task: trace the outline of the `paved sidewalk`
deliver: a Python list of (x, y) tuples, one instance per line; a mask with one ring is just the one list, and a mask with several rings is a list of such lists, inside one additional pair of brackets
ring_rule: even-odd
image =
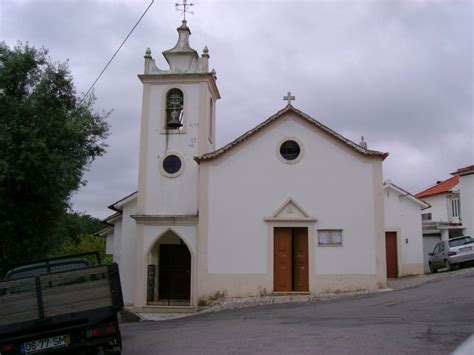
[(456, 275), (469, 274), (474, 274), (474, 267), (471, 267), (448, 272), (444, 271), (439, 272), (435, 274), (428, 274), (418, 275), (410, 277), (406, 277), (395, 279), (389, 279), (387, 283), (387, 287), (393, 289), (404, 289), (404, 288), (417, 286), (425, 283), (435, 281), (446, 278), (452, 277)]
[(224, 310), (245, 308), (255, 306), (272, 304), (295, 303), (301, 303), (315, 301), (322, 301), (342, 298), (350, 296), (381, 292), (385, 292), (407, 288), (417, 286), (426, 283), (463, 274), (474, 274), (474, 268), (469, 268), (448, 272), (442, 272), (435, 274), (427, 274), (388, 280), (387, 284), (387, 288), (373, 291), (362, 291), (348, 292), (302, 295), (291, 295), (279, 296), (271, 295), (248, 297), (237, 297), (223, 298), (212, 301), (207, 306), (202, 308), (197, 313), (139, 313), (140, 320), (147, 320), (158, 321), (185, 317), (197, 314), (213, 312)]

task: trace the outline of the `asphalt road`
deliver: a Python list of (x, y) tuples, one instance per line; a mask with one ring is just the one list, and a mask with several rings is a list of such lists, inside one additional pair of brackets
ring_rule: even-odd
[(149, 321), (121, 325), (123, 340), (124, 354), (217, 354), (232, 353), (297, 354), (398, 354), (402, 353), (425, 354), (446, 354), (451, 352), (474, 332), (474, 272), (461, 274), (403, 290), (350, 297), (331, 301), (317, 301), (308, 303), (271, 305), (204, 314), (178, 319), (156, 322)]

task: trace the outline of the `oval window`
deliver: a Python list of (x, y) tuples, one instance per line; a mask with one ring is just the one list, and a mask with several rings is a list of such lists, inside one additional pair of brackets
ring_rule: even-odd
[(280, 147), (280, 153), (282, 157), (286, 160), (290, 160), (288, 161), (295, 160), (299, 156), (301, 151), (300, 148), (299, 144), (293, 140), (286, 140)]
[(182, 163), (180, 158), (176, 155), (168, 155), (163, 161), (163, 168), (166, 173), (171, 174), (175, 174), (181, 169)]

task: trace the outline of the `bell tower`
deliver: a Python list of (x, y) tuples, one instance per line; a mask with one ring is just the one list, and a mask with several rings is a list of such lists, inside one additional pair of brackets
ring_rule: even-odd
[(145, 216), (168, 216), (197, 215), (198, 203), (198, 166), (193, 157), (215, 150), (215, 104), (220, 97), (216, 82), (215, 70), (209, 71), (209, 52), (206, 46), (201, 55), (189, 45), (190, 30), (185, 19), (178, 29), (178, 41), (174, 47), (161, 53), (169, 65), (169, 69), (158, 69), (149, 47), (145, 53), (144, 73), (138, 76), (143, 85), (139, 164), (139, 172), (137, 214)]

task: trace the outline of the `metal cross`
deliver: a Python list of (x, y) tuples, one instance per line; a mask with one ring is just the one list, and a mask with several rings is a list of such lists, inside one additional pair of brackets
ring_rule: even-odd
[(283, 99), (288, 101), (288, 105), (291, 105), (291, 101), (294, 100), (295, 100), (295, 96), (291, 96), (291, 92), (288, 92), (288, 95), (283, 97)]
[(189, 3), (188, 5), (187, 0), (182, 0), (182, 4), (177, 3), (175, 4), (176, 8), (176, 10), (181, 12), (183, 16), (183, 19), (185, 22), (186, 18), (186, 13), (194, 14), (194, 12), (189, 11), (190, 6), (191, 7), (195, 5), (191, 3)]

